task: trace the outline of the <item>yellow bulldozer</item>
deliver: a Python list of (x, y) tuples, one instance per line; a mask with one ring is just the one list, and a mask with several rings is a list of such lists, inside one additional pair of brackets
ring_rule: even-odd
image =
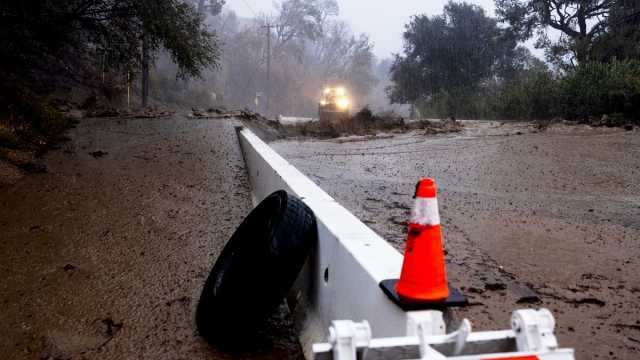
[(349, 115), (351, 104), (344, 87), (326, 87), (323, 91), (319, 105), (319, 120), (322, 122), (338, 122), (349, 117)]

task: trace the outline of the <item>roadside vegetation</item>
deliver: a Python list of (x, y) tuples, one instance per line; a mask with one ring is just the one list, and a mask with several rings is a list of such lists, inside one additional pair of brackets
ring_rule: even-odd
[[(611, 126), (640, 124), (640, 6), (637, 1), (617, 0), (586, 1), (496, 0), (498, 18), (489, 17), (481, 7), (465, 3), (451, 2), (445, 6), (443, 14), (434, 16), (418, 15), (411, 19), (404, 33), (404, 52), (395, 57), (391, 70), (392, 84), (387, 89), (392, 102), (412, 104), (422, 117), (450, 117), (478, 119), (549, 119), (558, 118)], [(521, 43), (534, 38), (537, 49), (545, 50), (546, 63), (535, 57)]]
[[(220, 53), (217, 38), (204, 24), (204, 1), (181, 1), (175, 0), (145, 1), (76, 0), (59, 2), (27, 0), (23, 1), (3, 1), (0, 7), (0, 145), (10, 148), (22, 146), (29, 148), (43, 146), (55, 141), (57, 136), (72, 123), (68, 113), (75, 108), (86, 109), (100, 103), (122, 105), (124, 89), (138, 78), (142, 79), (141, 90), (144, 106), (147, 102), (149, 65), (158, 54), (167, 54), (177, 66), (180, 77), (199, 77), (204, 69), (218, 65)], [(213, 12), (218, 1), (206, 2)]]

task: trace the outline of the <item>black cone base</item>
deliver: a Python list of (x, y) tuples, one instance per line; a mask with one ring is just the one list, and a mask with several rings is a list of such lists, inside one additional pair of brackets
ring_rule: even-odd
[(457, 289), (449, 285), (449, 297), (443, 300), (434, 302), (420, 302), (408, 301), (399, 297), (395, 289), (398, 279), (387, 279), (380, 282), (379, 286), (388, 297), (398, 306), (405, 311), (436, 309), (435, 310), (451, 307), (457, 307), (466, 306), (468, 302), (465, 296)]

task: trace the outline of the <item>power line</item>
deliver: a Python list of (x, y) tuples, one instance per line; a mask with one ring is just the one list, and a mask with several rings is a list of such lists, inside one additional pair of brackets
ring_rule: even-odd
[(253, 12), (254, 17), (257, 18), (258, 16), (257, 14), (249, 4), (247, 1), (248, 0), (242, 0), (245, 5), (251, 12), (252, 14)]

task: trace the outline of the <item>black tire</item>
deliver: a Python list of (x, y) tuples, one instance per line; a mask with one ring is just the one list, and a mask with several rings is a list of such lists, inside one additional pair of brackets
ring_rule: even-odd
[(317, 228), (314, 213), (300, 200), (282, 190), (270, 195), (255, 208), (242, 222), (222, 251), (205, 283), (196, 312), (196, 322), (200, 335), (209, 341), (224, 340), (240, 334), (246, 335), (249, 330), (258, 326), (276, 310), (292, 286), (310, 253), (317, 239)]

